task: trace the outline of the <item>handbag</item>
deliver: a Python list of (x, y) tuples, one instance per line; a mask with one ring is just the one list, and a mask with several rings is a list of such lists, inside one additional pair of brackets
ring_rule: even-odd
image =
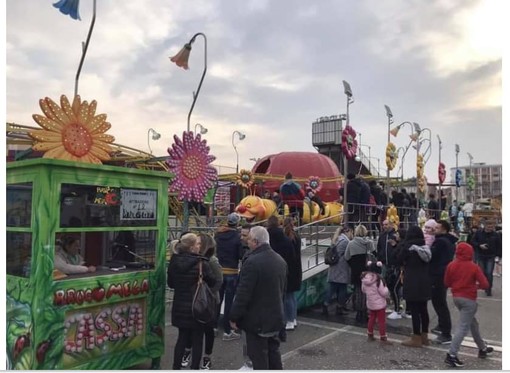
[(192, 315), (195, 320), (200, 323), (206, 324), (211, 322), (215, 320), (217, 309), (217, 303), (214, 294), (208, 285), (203, 280), (202, 263), (202, 259), (199, 262), (199, 276), (197, 284), (192, 303)]

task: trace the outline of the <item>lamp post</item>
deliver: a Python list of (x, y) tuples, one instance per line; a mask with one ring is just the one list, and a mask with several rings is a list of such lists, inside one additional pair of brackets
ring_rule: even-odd
[[(470, 178), (472, 178), (474, 179), (472, 167), (472, 163), (473, 157), (468, 151), (467, 154), (469, 158), (469, 162)], [(470, 192), (470, 202), (474, 202), (473, 194), (474, 192), (474, 187), (473, 190), (468, 191)]]
[(234, 142), (234, 137), (236, 133), (238, 136), (239, 141), (241, 141), (245, 139), (246, 135), (245, 135), (237, 130), (232, 133), (232, 145), (236, 153), (236, 173), (240, 172), (239, 171), (239, 157), (237, 149)]
[[(190, 130), (190, 118), (193, 110), (201, 88), (205, 75), (207, 71), (207, 40), (206, 35), (200, 32), (193, 35), (189, 42), (185, 44), (181, 50), (174, 56), (169, 59), (178, 66), (183, 68), (187, 71), (189, 69), (188, 64), (189, 57), (193, 44), (198, 36), (202, 36), (204, 40), (204, 66), (202, 74), (196, 92), (193, 92), (193, 99), (192, 104), (189, 111), (187, 119), (187, 132), (191, 131)], [(185, 199), (183, 205), (183, 223), (181, 228), (183, 233), (188, 230), (189, 220), (189, 201)]]
[(190, 120), (191, 114), (193, 110), (203, 82), (205, 75), (207, 71), (207, 39), (204, 33), (196, 33), (190, 40), (175, 56), (170, 58), (172, 62), (176, 63), (177, 66), (182, 67), (186, 70), (189, 68), (188, 65), (189, 56), (192, 48), (192, 44), (196, 41), (197, 36), (202, 36), (204, 39), (204, 67), (202, 75), (196, 92), (193, 92), (193, 99), (187, 119), (187, 131), (190, 132)]
[(150, 135), (152, 132), (152, 140), (154, 140), (155, 141), (160, 139), (161, 135), (162, 134), (160, 134), (152, 128), (150, 128), (147, 135), (148, 137), (148, 145), (150, 152), (150, 154), (152, 154), (152, 150), (150, 144)]
[[(391, 125), (394, 121), (392, 112), (389, 106), (384, 104), (386, 112), (386, 115), (388, 119), (387, 143), (388, 145), (390, 142), (390, 129)], [(390, 199), (390, 188), (389, 186), (390, 172), (389, 168), (387, 168), (386, 173), (386, 177), (387, 187), (386, 191), (387, 197), (387, 201), (391, 200)]]
[[(344, 88), (344, 93), (346, 96), (346, 126), (350, 125), (349, 105), (354, 102), (352, 90), (349, 83), (344, 80), (342, 81)], [(341, 155), (343, 162), (343, 175), (344, 179), (343, 198), (344, 213), (348, 211), (347, 206), (347, 159), (341, 151)], [(342, 126), (340, 129), (342, 136)]]
[[(414, 128), (413, 123), (412, 123), (408, 121), (404, 121), (389, 131), (388, 133), (396, 137), (398, 133), (403, 126), (407, 124), (411, 127), (411, 133), (410, 137), (411, 139), (405, 149), (402, 159), (401, 165), (398, 171), (402, 168), (401, 188), (403, 184), (403, 166), (404, 158), (409, 148), (416, 137), (416, 135), (414, 132)], [(398, 154), (398, 150), (403, 149), (405, 148), (400, 147), (397, 151), (397, 155)], [(389, 178), (389, 170), (387, 170), (387, 174)], [(388, 202), (389, 200), (389, 188), (388, 190)], [(398, 177), (398, 173), (397, 171), (397, 175)], [(393, 122), (392, 119), (391, 122)]]
[(455, 175), (456, 193), (456, 199), (458, 204), (459, 202), (459, 198), (458, 191), (459, 187), (456, 178), (457, 180), (458, 164), (458, 155), (460, 151), (460, 146), (457, 144), (455, 144), (456, 162), (456, 171)]
[[(438, 186), (439, 184), (439, 190), (438, 201), (439, 211), (442, 211), (441, 200), (441, 191), (442, 185), (441, 180), (437, 180), (439, 181)], [(439, 153), (439, 166), (441, 163), (441, 158), (442, 142), (439, 135), (437, 135), (438, 142), (439, 146), (438, 145)]]
[(201, 128), (200, 129), (200, 134), (202, 134), (202, 135), (207, 133), (208, 131), (208, 129), (203, 126), (199, 123), (196, 123), (195, 126), (194, 131), (196, 136), (197, 131), (197, 127)]
[[(420, 138), (423, 133), (423, 132), (428, 131), (429, 133), (429, 138), (427, 139), (429, 142), (429, 146), (425, 151), (423, 155), (424, 159), (425, 157), (425, 153), (431, 149), (431, 143), (430, 139), (431, 135), (431, 132), (429, 128), (424, 128), (422, 129), (418, 123), (414, 122), (413, 123), (415, 131), (415, 138), (412, 139), (416, 141), (416, 148), (417, 162), (418, 160), (419, 154), (422, 142), (426, 139), (420, 141)], [(419, 209), (420, 205), (419, 206), (420, 201), (419, 194), (419, 183), (418, 174), (416, 178), (416, 183), (417, 209)], [(424, 167), (425, 165), (425, 158), (424, 160)]]

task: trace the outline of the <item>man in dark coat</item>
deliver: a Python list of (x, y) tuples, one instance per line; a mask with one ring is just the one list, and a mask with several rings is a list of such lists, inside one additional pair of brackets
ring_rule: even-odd
[(400, 268), (396, 262), (396, 257), (397, 235), (393, 224), (387, 219), (383, 221), (383, 230), (378, 238), (377, 247), (377, 259), (383, 263), (384, 267), (384, 278), (388, 287), (394, 306), (394, 310), (388, 317), (391, 319), (401, 319), (400, 311), (397, 284), (399, 281)]
[(244, 261), (233, 305), (230, 313), (231, 327), (235, 329), (240, 328), (246, 332), (248, 354), (253, 364), (253, 370), (283, 370), (278, 335), (285, 325), (284, 320), (283, 299), (285, 292), (287, 273), (287, 266), (282, 257), (272, 250), (269, 244), (269, 234), (264, 227), (256, 226), (251, 228), (248, 238), (248, 244), (251, 250)]
[(447, 266), (453, 259), (455, 252), (455, 244), (458, 239), (450, 233), (451, 227), (449, 223), (445, 220), (440, 220), (436, 223), (435, 232), (435, 238), (431, 248), (432, 257), (429, 263), (429, 272), (431, 280), (431, 301), (438, 318), (438, 325), (430, 331), (439, 335), (434, 342), (438, 344), (450, 344), (452, 339), (451, 332), (452, 326), (450, 314), (447, 301), (447, 289), (444, 285), (444, 276)]
[(346, 208), (344, 211), (348, 213), (347, 217), (348, 219), (349, 225), (354, 231), (354, 227), (360, 223), (360, 217), (361, 185), (360, 180), (356, 178), (354, 174), (351, 173), (347, 175), (347, 181), (346, 185), (347, 189), (346, 196), (346, 202), (345, 204)]
[(481, 228), (475, 234), (472, 241), (474, 248), (478, 258), (478, 263), (487, 279), (489, 282), (489, 288), (485, 291), (487, 296), (492, 296), (493, 274), (495, 263), (495, 258), (501, 251), (502, 242), (501, 240), (501, 236), (495, 232), (495, 225), (492, 223), (481, 224)]
[(238, 279), (239, 268), (240, 262), (243, 256), (244, 252), (239, 232), (237, 228), (241, 217), (235, 213), (228, 214), (227, 226), (220, 226), (215, 235), (215, 239), (217, 246), (217, 256), (223, 272), (223, 284), (220, 290), (220, 304), (225, 300), (223, 323), (224, 333), (222, 339), (227, 341), (232, 340), (239, 339), (240, 335), (230, 329), (229, 317), (228, 317), (235, 293)]
[[(437, 221), (440, 220), (440, 212), (438, 202), (436, 198), (435, 194), (431, 193), (430, 195), (429, 193), (429, 201), (427, 207), (428, 213), (428, 217)], [(445, 207), (444, 205), (443, 208)]]

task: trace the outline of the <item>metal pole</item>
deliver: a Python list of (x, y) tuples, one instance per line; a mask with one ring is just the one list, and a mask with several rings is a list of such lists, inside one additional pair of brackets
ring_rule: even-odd
[[(416, 207), (419, 211), (420, 206), (420, 202), (419, 183), (418, 172), (416, 175), (416, 191), (417, 203)], [(416, 151), (417, 157), (417, 163), (418, 161), (420, 145), (420, 137), (421, 133), (419, 133), (416, 142), (416, 147), (417, 153)]]
[(96, 0), (94, 0), (93, 3), (93, 15), (89, 29), (88, 35), (85, 43), (82, 42), (82, 55), (79, 64), (75, 79), (75, 85), (74, 96), (78, 96), (78, 84), (79, 78), (83, 64), (87, 51), (91, 36), (95, 24), (96, 14)]
[[(344, 214), (348, 211), (347, 200), (347, 166), (347, 157), (343, 155), (342, 149), (341, 151), (341, 155), (343, 163), (343, 171), (344, 183), (343, 198)], [(346, 126), (348, 126), (350, 121), (349, 120), (349, 104), (350, 102), (349, 97), (347, 94), (347, 98), (346, 119)]]
[[(442, 185), (441, 180), (437, 180), (439, 181), (439, 190), (438, 201), (439, 211), (441, 211), (441, 191)], [(442, 143), (440, 138), (438, 134), (437, 136), (439, 144), (439, 166), (441, 163), (441, 155)]]
[(207, 69), (207, 39), (204, 33), (196, 33), (191, 39), (189, 43), (191, 46), (195, 41), (196, 37), (200, 35), (204, 38), (204, 67), (202, 75), (196, 92), (193, 92), (193, 101), (188, 114), (187, 121), (187, 130), (189, 133), (190, 129), (190, 118), (200, 91), (202, 83), (204, 79)]
[(458, 144), (455, 145), (456, 157), (456, 168), (455, 175), (456, 191), (456, 195), (457, 205), (459, 200), (458, 190), (459, 186), (458, 188), (456, 177), (457, 179), (458, 161), (458, 155), (460, 151), (460, 148)]

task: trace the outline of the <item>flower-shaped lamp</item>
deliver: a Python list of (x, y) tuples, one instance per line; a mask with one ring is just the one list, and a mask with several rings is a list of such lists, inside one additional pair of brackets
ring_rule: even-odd
[(191, 50), (191, 43), (186, 43), (183, 47), (175, 56), (171, 57), (170, 56), (170, 61), (175, 63), (178, 67), (182, 67), (183, 69), (188, 70), (189, 68), (188, 63)]

